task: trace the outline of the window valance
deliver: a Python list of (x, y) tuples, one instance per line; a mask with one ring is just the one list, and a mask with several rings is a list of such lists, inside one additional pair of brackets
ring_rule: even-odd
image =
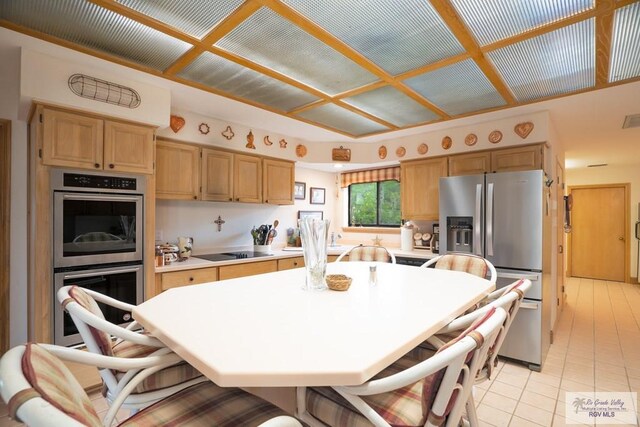
[(393, 180), (400, 181), (400, 167), (398, 166), (393, 167), (347, 172), (341, 174), (341, 187), (344, 188), (352, 184), (376, 182), (388, 180)]

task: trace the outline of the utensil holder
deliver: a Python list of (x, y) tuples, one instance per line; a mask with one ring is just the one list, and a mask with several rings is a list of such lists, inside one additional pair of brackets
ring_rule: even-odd
[(270, 244), (268, 245), (254, 245), (253, 250), (254, 252), (259, 253), (265, 253), (270, 254), (272, 253), (272, 249)]

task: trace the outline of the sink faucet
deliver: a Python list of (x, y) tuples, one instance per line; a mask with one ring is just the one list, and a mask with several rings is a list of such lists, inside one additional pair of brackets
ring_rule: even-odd
[(342, 235), (338, 233), (332, 232), (330, 236), (330, 246), (333, 247), (337, 246), (337, 241), (336, 243), (337, 238), (342, 238)]

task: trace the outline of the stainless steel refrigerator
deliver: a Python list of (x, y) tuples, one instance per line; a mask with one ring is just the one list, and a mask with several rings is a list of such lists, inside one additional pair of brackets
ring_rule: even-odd
[(548, 190), (545, 185), (545, 177), (542, 170), (495, 173), (490, 174), (446, 177), (441, 178), (439, 184), (440, 253), (463, 252), (477, 254), (489, 260), (496, 268), (498, 274), (497, 287), (504, 287), (521, 278), (532, 280), (532, 288), (527, 292), (500, 352), (503, 356), (526, 362), (532, 370), (540, 370), (550, 344), (550, 309), (551, 305), (550, 252), (544, 248), (550, 246), (550, 220), (548, 201)]

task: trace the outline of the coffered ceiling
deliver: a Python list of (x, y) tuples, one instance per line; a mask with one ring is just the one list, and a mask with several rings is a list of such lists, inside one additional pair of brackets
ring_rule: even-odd
[(0, 5), (0, 25), (68, 47), (356, 138), (424, 125), (640, 80), (640, 0), (429, 0), (188, 0), (1, 0)]

